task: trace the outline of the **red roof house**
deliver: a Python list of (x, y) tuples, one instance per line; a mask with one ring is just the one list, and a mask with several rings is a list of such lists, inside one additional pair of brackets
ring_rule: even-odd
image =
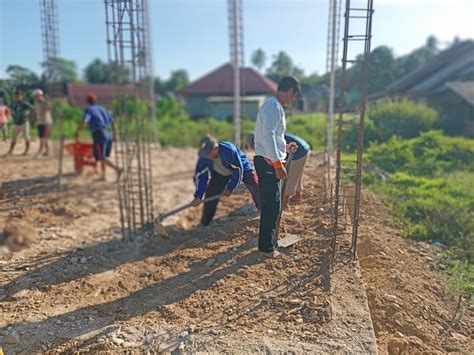
[[(232, 64), (228, 63), (221, 66), (200, 78), (192, 82), (178, 93), (185, 98), (188, 113), (192, 117), (202, 117), (207, 116), (222, 119), (231, 119), (233, 111), (233, 68)], [(275, 93), (277, 89), (277, 84), (252, 68), (241, 68), (241, 87), (242, 117), (252, 119), (256, 119), (257, 114), (260, 107), (266, 97)]]

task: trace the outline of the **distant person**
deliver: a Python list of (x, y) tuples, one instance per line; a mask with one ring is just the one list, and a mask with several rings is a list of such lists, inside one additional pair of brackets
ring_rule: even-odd
[(283, 180), (288, 178), (287, 172), (285, 168), (285, 159), (288, 151), (296, 152), (297, 146), (294, 142), (287, 145), (284, 137), (286, 126), (284, 106), (291, 104), (300, 90), (300, 85), (297, 79), (291, 76), (280, 79), (276, 95), (267, 98), (261, 107), (257, 116), (255, 131), (255, 156), (254, 161), (259, 181), (260, 192), (262, 201), (262, 206), (260, 218), (258, 249), (267, 257), (276, 258), (282, 255), (278, 252), (275, 237), (277, 223), (281, 207), (281, 200), (279, 184), (279, 180)]
[(3, 141), (6, 141), (7, 137), (8, 126), (8, 122), (10, 118), (11, 114), (11, 110), (5, 105), (4, 100), (4, 92), (0, 90), (0, 130), (2, 131), (3, 137)]
[(49, 152), (48, 138), (49, 138), (50, 127), (52, 123), (52, 109), (50, 103), (46, 99), (41, 89), (35, 89), (33, 93), (35, 101), (34, 107), (36, 127), (37, 127), (40, 144), (38, 152), (36, 157), (40, 157), (42, 153), (44, 156), (48, 156)]
[[(113, 118), (107, 110), (101, 106), (97, 104), (97, 97), (93, 92), (87, 95), (86, 100), (89, 105), (84, 111), (83, 118), (79, 124), (75, 136), (78, 140), (80, 130), (87, 124), (93, 139), (93, 152), (96, 161), (100, 162), (101, 168), (101, 180), (106, 180), (106, 166), (108, 166), (115, 170), (118, 180), (122, 172), (122, 169), (113, 164), (109, 159), (111, 152), (113, 139), (116, 135), (116, 129)], [(111, 126), (113, 134), (108, 130)]]
[[(243, 182), (251, 194), (256, 207), (260, 210), (260, 197), (257, 177), (253, 168), (246, 154), (230, 142), (218, 142), (213, 136), (207, 135), (201, 140), (195, 174), (195, 189), (193, 205), (197, 206), (202, 203), (202, 199), (212, 197), (223, 193), (226, 196), (230, 196), (235, 189)], [(217, 209), (218, 200), (205, 202), (201, 221), (201, 225), (206, 226), (211, 222)]]
[(14, 101), (11, 108), (14, 126), (13, 124), (13, 128), (12, 139), (11, 145), (9, 150), (6, 154), (7, 156), (13, 154), (14, 149), (18, 138), (21, 133), (25, 141), (25, 149), (22, 155), (27, 155), (30, 147), (29, 119), (29, 116), (34, 107), (22, 99), (23, 97), (21, 90), (16, 90), (14, 93)]
[[(303, 181), (303, 172), (309, 156), (310, 150), (309, 144), (303, 138), (285, 132), (284, 137), (286, 144), (293, 143), (297, 145), (297, 149), (293, 156), (291, 166), (288, 177), (284, 200), (284, 207), (288, 206), (289, 201), (302, 201)], [(254, 134), (248, 136), (248, 144), (251, 150), (255, 150)]]

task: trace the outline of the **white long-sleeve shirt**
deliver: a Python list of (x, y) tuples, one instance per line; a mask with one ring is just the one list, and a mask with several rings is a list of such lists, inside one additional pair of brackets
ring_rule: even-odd
[(284, 108), (282, 106), (275, 97), (272, 96), (266, 99), (259, 111), (257, 118), (255, 132), (255, 154), (271, 160), (272, 162), (283, 161), (286, 156), (286, 142), (284, 136), (286, 128), (286, 124)]

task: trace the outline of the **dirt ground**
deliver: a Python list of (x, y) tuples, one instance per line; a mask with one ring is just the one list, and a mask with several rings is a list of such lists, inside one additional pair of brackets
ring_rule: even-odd
[[(172, 238), (138, 238), (132, 241), (121, 241), (115, 183), (111, 172), (107, 182), (96, 182), (97, 176), (88, 170), (81, 176), (72, 175), (72, 158), (66, 157), (63, 186), (55, 184), (56, 159), (15, 156), (0, 159), (0, 182), (4, 181), (4, 198), (0, 202), (0, 222), (3, 244), (0, 248), (0, 344), (7, 353), (30, 353), (34, 351), (184, 352), (188, 351), (304, 353), (337, 351), (372, 353), (376, 351), (373, 339), (374, 329), (379, 352), (399, 353), (410, 351), (459, 351), (468, 353), (472, 348), (472, 306), (463, 308), (463, 317), (457, 325), (449, 325), (455, 306), (455, 297), (448, 290), (446, 280), (432, 270), (437, 251), (425, 245), (402, 240), (398, 230), (385, 226), (390, 214), (381, 200), (368, 193), (364, 196), (364, 215), (358, 252), (361, 268), (346, 258), (347, 241), (339, 242), (340, 255), (334, 268), (330, 268), (329, 213), (324, 193), (324, 170), (315, 158), (309, 162), (305, 204), (294, 204), (284, 217), (282, 231), (303, 236), (301, 241), (285, 250), (284, 260), (263, 260), (256, 251), (258, 214), (246, 215), (241, 207), (251, 202), (248, 193), (239, 192), (221, 202), (216, 219), (211, 227), (195, 229), (199, 219), (200, 209), (189, 210), (166, 221)], [(154, 150), (156, 209), (162, 213), (190, 200), (194, 187), (192, 181), (195, 151), (191, 149)], [(3, 142), (0, 150), (7, 150)]]
[(428, 352), (451, 352), (474, 353), (474, 306), (466, 301), (463, 303), (458, 317), (459, 321), (453, 321), (458, 298), (449, 288), (447, 278), (435, 270), (435, 264), (439, 262), (440, 250), (426, 243), (415, 242), (401, 237), (401, 231), (391, 227), (393, 217), (382, 200), (373, 194), (365, 192), (363, 207), (365, 217), (361, 224), (361, 240), (358, 246), (358, 255), (366, 287), (370, 310), (377, 338), (377, 344), (380, 352), (394, 354)]
[[(183, 351), (284, 352), (375, 351), (374, 335), (361, 279), (350, 265), (340, 268), (338, 277), (330, 277), (329, 262), (328, 216), (323, 195), (323, 175), (316, 170), (316, 160), (311, 163), (311, 183), (307, 185), (307, 204), (293, 205), (283, 222), (283, 232), (301, 235), (304, 239), (286, 250), (287, 258), (277, 261), (263, 260), (256, 251), (258, 224), (258, 214), (245, 215), (241, 207), (250, 202), (249, 194), (242, 192), (222, 201), (216, 220), (211, 227), (195, 229), (200, 213), (199, 209), (190, 210), (168, 221), (171, 239), (138, 238), (131, 242), (120, 240), (115, 187), (112, 175), (109, 182), (95, 182), (95, 174), (71, 175), (71, 158), (67, 162), (63, 187), (58, 188), (55, 182), (56, 163), (54, 159), (34, 160), (30, 157), (16, 156), (3, 160), (4, 198), (0, 212), (0, 222), (10, 230), (6, 245), (19, 250), (4, 255), (1, 261), (1, 306), (0, 341), (8, 352), (98, 350)], [(161, 201), (158, 211), (163, 212), (191, 199), (194, 186), (192, 180), (195, 150), (155, 150), (154, 159), (157, 172), (155, 201)], [(26, 244), (24, 236), (27, 228), (29, 237)]]

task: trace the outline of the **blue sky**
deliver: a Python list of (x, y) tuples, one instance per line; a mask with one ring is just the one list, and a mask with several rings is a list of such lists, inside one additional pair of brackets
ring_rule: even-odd
[[(172, 69), (185, 68), (193, 80), (229, 60), (227, 25), (227, 0), (149, 0), (151, 9), (153, 49), (156, 75), (166, 78)], [(248, 64), (251, 52), (261, 47), (267, 54), (269, 64), (272, 56), (280, 50), (286, 51), (293, 59), (307, 73), (325, 72), (328, 0), (243, 0), (245, 57)], [(474, 38), (474, 0), (375, 0), (375, 9), (373, 29), (373, 47), (384, 44), (394, 48), (396, 54), (403, 54), (423, 44), (429, 34), (435, 34), (444, 44), (458, 36), (463, 39)], [(61, 56), (76, 61), (80, 71), (95, 57), (106, 59), (105, 24), (105, 10), (103, 0), (57, 0), (59, 11), (60, 43)], [(39, 15), (39, 0), (0, 0), (0, 77), (6, 77), (5, 70), (9, 64), (19, 64), (39, 72), (42, 55)], [(365, 2), (352, 0), (354, 4)]]

